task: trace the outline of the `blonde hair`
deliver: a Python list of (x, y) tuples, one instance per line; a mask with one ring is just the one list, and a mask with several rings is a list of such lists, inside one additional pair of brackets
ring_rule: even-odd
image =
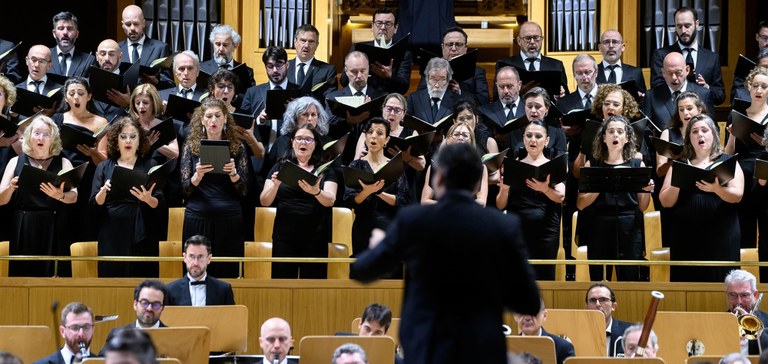
[(51, 156), (57, 155), (63, 150), (60, 137), (59, 129), (55, 122), (50, 117), (43, 115), (38, 115), (28, 125), (23, 134), (22, 151), (28, 155), (32, 152), (32, 134), (33, 126), (39, 121), (47, 125), (51, 131), (51, 144), (49, 148), (49, 152)]

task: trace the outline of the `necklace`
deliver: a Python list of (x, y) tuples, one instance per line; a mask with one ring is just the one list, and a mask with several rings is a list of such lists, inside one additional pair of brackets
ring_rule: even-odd
[(34, 161), (33, 166), (40, 169), (44, 169), (44, 163), (45, 163), (49, 161), (54, 157), (52, 156), (46, 158), (40, 159), (27, 155), (30, 160), (30, 161)]

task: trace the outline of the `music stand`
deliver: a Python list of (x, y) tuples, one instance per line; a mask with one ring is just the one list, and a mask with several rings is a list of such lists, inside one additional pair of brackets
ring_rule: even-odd
[(46, 356), (55, 350), (51, 335), (51, 331), (48, 326), (0, 326), (0, 350), (10, 352), (19, 357), (26, 363), (30, 363)]
[[(395, 342), (396, 348), (399, 344), (399, 334), (400, 318), (392, 318), (389, 328), (387, 332), (386, 336), (391, 337)], [(359, 331), (358, 327), (360, 324), (361, 318), (358, 317), (353, 320), (351, 324), (351, 332), (355, 333)]]
[[(713, 355), (703, 355), (701, 356), (693, 356), (686, 359), (686, 364), (697, 364), (714, 363), (718, 363), (723, 356)], [(750, 363), (755, 364), (759, 364), (759, 355), (748, 355), (747, 357), (750, 361)]]
[(739, 330), (737, 320), (733, 314), (726, 312), (658, 312), (653, 329), (658, 336), (659, 346), (656, 354), (671, 363), (683, 363), (689, 356), (685, 346), (689, 340), (695, 339), (704, 344), (705, 350), (703, 354), (708, 355), (717, 355), (722, 356), (734, 352), (739, 352), (740, 348), (739, 339)]
[(549, 336), (506, 336), (507, 348), (507, 353), (515, 353), (519, 354), (525, 352), (533, 355), (540, 359), (544, 363), (556, 363), (556, 353), (554, 341)]
[(627, 363), (636, 364), (663, 364), (665, 363), (664, 359), (660, 358), (618, 358), (596, 357), (569, 357), (563, 362), (566, 364), (602, 364), (600, 363), (613, 364)]
[(211, 330), (207, 327), (176, 327), (174, 328), (167, 327), (163, 328), (159, 328), (143, 329), (148, 333), (156, 347), (158, 357), (176, 358), (185, 364), (207, 364), (209, 360)]
[(203, 326), (210, 329), (210, 351), (219, 352), (247, 352), (248, 328), (248, 308), (243, 305), (226, 305), (224, 306), (166, 306), (163, 312), (162, 319), (165, 324), (171, 327), (190, 326)]
[(365, 352), (369, 363), (393, 364), (395, 357), (395, 344), (393, 339), (387, 336), (375, 336), (371, 337), (351, 336), (304, 336), (300, 342), (300, 361), (303, 363), (324, 363), (329, 362), (335, 349), (340, 346), (347, 343), (354, 343), (360, 345)]
[(599, 311), (582, 309), (547, 309), (547, 320), (543, 325), (549, 333), (561, 336), (566, 335), (570, 340), (574, 347), (575, 352), (582, 356), (605, 357), (607, 354), (606, 345), (606, 335), (605, 318), (604, 314)]
[(642, 188), (647, 186), (651, 178), (652, 167), (615, 168), (603, 167), (585, 167), (580, 169), (579, 188), (579, 192), (606, 192), (610, 193), (643, 192)]

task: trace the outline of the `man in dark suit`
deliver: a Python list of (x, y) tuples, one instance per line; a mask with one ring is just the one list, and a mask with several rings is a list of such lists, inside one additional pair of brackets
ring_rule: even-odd
[[(479, 67), (475, 67), (474, 72), (474, 76), (468, 79), (458, 82), (454, 79), (450, 80), (448, 87), (451, 91), (465, 98), (470, 98), (480, 105), (488, 104), (489, 100), (489, 95), (488, 84), (485, 69)], [(441, 45), (443, 58), (449, 60), (467, 53), (468, 45), (468, 37), (465, 31), (459, 27), (452, 27), (445, 30), (442, 39)], [(418, 88), (422, 89), (426, 88), (426, 80), (422, 76)]]
[[(51, 65), (51, 52), (49, 48), (43, 45), (34, 45), (29, 50), (25, 59), (28, 70), (28, 78), (15, 86), (18, 88), (23, 88), (29, 91), (39, 93), (45, 95), (54, 90), (63, 86), (48, 78), (47, 73)], [(52, 116), (62, 98), (59, 96), (51, 108), (45, 109), (39, 106), (32, 111), (36, 112), (41, 111), (48, 116)], [(64, 94), (60, 90), (59, 95)]]
[(651, 329), (646, 346), (642, 351), (642, 354), (636, 353), (639, 345), (639, 340), (644, 326), (639, 324), (637, 325), (633, 325), (627, 328), (623, 333), (624, 341), (624, 350), (625, 356), (630, 357), (655, 358), (659, 348), (657, 335)]
[(609, 357), (613, 357), (624, 352), (623, 345), (616, 345), (617, 340), (621, 337), (626, 329), (631, 326), (631, 323), (612, 318), (612, 313), (616, 310), (617, 304), (614, 291), (608, 286), (602, 283), (595, 283), (588, 288), (585, 299), (586, 308), (592, 310), (597, 310), (604, 314), (606, 325), (606, 333), (607, 353)]
[[(370, 63), (370, 68), (371, 74), (368, 83), (370, 87), (384, 93), (391, 93), (395, 92), (404, 95), (408, 92), (410, 81), (413, 58), (413, 53), (406, 49), (402, 56), (391, 60), (390, 64), (381, 64), (377, 62)], [(374, 40), (363, 42), (365, 44), (383, 48), (390, 48), (394, 42), (393, 38), (398, 28), (398, 17), (395, 10), (387, 7), (383, 7), (374, 12), (372, 19), (372, 31)], [(341, 74), (341, 85), (345, 87), (349, 84), (349, 77), (344, 73)], [(350, 52), (355, 50), (354, 43)]]
[(217, 279), (208, 275), (206, 269), (211, 260), (211, 241), (203, 235), (195, 235), (185, 240), (183, 255), (187, 273), (184, 277), (172, 282), (167, 285), (168, 297), (168, 305), (191, 306), (234, 305), (235, 303), (231, 284)]
[[(59, 327), (59, 333), (64, 340), (65, 345), (60, 349), (49, 356), (33, 362), (33, 364), (69, 364), (76, 357), (81, 360), (85, 357), (91, 356), (90, 348), (93, 335), (94, 325), (94, 317), (90, 308), (83, 304), (78, 302), (71, 302), (65, 306), (61, 313), (61, 323)], [(83, 348), (79, 347), (82, 343)]]
[(571, 343), (557, 335), (547, 332), (542, 326), (547, 318), (547, 311), (543, 299), (540, 302), (540, 309), (538, 313), (534, 315), (529, 315), (517, 313), (514, 313), (514, 318), (521, 333), (520, 336), (549, 336), (554, 342), (557, 361), (558, 364), (562, 364), (567, 358), (575, 356), (574, 346)]
[(664, 83), (649, 90), (645, 98), (643, 106), (643, 112), (658, 126), (663, 129), (667, 126), (667, 122), (677, 110), (675, 99), (681, 93), (687, 91), (692, 91), (697, 93), (705, 103), (707, 107), (709, 115), (714, 117), (714, 107), (711, 97), (711, 89), (707, 89), (695, 83), (687, 81), (687, 77), (689, 69), (682, 54), (675, 52), (671, 52), (665, 57), (662, 70), (661, 70)]
[[(219, 24), (212, 29), (210, 33), (209, 38), (213, 51), (213, 58), (205, 61), (200, 64), (201, 71), (211, 76), (219, 67), (230, 70), (242, 64), (233, 59), (233, 53), (237, 49), (241, 42), (241, 37), (231, 26), (224, 24)], [(244, 64), (245, 72), (237, 72), (239, 78), (237, 86), (237, 96), (236, 100), (237, 104), (248, 88), (255, 85), (253, 69)], [(242, 77), (245, 73), (246, 77)]]
[(458, 100), (458, 96), (451, 92), (447, 92), (449, 82), (452, 78), (453, 73), (448, 61), (442, 58), (434, 58), (430, 60), (425, 68), (424, 75), (427, 80), (427, 89), (418, 90), (408, 95), (407, 100), (407, 113), (411, 115), (433, 124), (451, 114), (454, 102)]
[[(733, 105), (734, 99), (744, 100), (751, 103), (751, 97), (745, 83), (745, 79), (741, 77), (741, 81), (737, 86), (736, 78), (734, 78), (734, 84), (731, 92), (731, 101)], [(761, 67), (768, 68), (768, 46), (760, 51), (757, 57), (756, 63), (756, 67)]]
[[(768, 315), (765, 311), (760, 311), (757, 306), (760, 293), (757, 288), (757, 279), (753, 274), (747, 271), (738, 269), (739, 270), (732, 270), (724, 279), (726, 297), (728, 304), (728, 311), (738, 316), (746, 314), (753, 314), (765, 324), (768, 323)], [(742, 344), (748, 344), (748, 355), (760, 355), (760, 347), (764, 348), (768, 347), (768, 334), (765, 330), (761, 332), (759, 337), (760, 343), (758, 344), (757, 340), (748, 340), (745, 338), (741, 338)]]
[(357, 344), (351, 343), (347, 343), (340, 346), (335, 349), (331, 359), (332, 364), (367, 364), (368, 362), (365, 352), (361, 346)]
[[(489, 104), (480, 106), (479, 110), (487, 120), (500, 126), (504, 125), (506, 121), (518, 118), (525, 115), (524, 105), (520, 97), (519, 93), (522, 86), (517, 69), (510, 66), (505, 66), (497, 70), (495, 79), (498, 99)], [(502, 150), (508, 146), (498, 146)], [(501, 140), (497, 137), (497, 142)]]
[(602, 55), (603, 59), (598, 65), (596, 84), (611, 83), (621, 83), (627, 81), (632, 80), (639, 93), (633, 96), (640, 101), (646, 92), (646, 86), (643, 74), (641, 69), (637, 67), (623, 63), (621, 59), (622, 54), (625, 48), (622, 35), (616, 29), (609, 29), (602, 34), (598, 47)]
[[(296, 29), (294, 40), (294, 45), (296, 49), (296, 58), (290, 60), (288, 64), (288, 81), (299, 86), (302, 91), (302, 95), (310, 95), (314, 96), (322, 102), (330, 91), (337, 90), (336, 70), (334, 66), (315, 58), (315, 53), (317, 49), (319, 40), (319, 31), (312, 24), (305, 24)], [(326, 83), (313, 92), (312, 88), (321, 83)]]
[[(370, 281), (389, 273), (394, 266), (406, 262), (406, 281), (402, 307), (402, 319), (399, 333), (407, 362), (413, 364), (436, 363), (506, 363), (506, 345), (501, 327), (504, 308), (528, 315), (535, 315), (539, 310), (539, 294), (520, 234), (519, 220), (513, 215), (505, 215), (494, 209), (485, 209), (474, 200), (473, 192), (479, 187), (483, 169), (479, 153), (474, 146), (466, 143), (444, 145), (436, 155), (432, 168), (432, 182), (438, 202), (434, 205), (410, 206), (401, 209), (385, 234), (380, 230), (374, 230), (370, 249), (361, 254), (351, 268), (353, 275), (363, 281)], [(472, 297), (457, 300), (456, 297)]]
[[(757, 27), (756, 40), (758, 44), (757, 64), (760, 64), (761, 54), (768, 54), (766, 50), (768, 47), (768, 19), (760, 21)], [(731, 103), (735, 98), (739, 98), (746, 100), (750, 100), (749, 96), (745, 99), (743, 97), (743, 92), (745, 89), (745, 78), (737, 75), (734, 75), (731, 91)], [(0, 41), (0, 52), (2, 52), (3, 47)], [(737, 95), (737, 93), (742, 93), (741, 95)], [(741, 90), (743, 91), (736, 91)]]
[(75, 44), (79, 34), (77, 17), (68, 12), (61, 12), (53, 16), (53, 28), (52, 32), (57, 44), (55, 47), (49, 48), (52, 54), (50, 72), (56, 74), (68, 77), (80, 76), (85, 77), (91, 65), (95, 65), (96, 61), (95, 57), (85, 52), (75, 52)]
[(278, 317), (274, 317), (265, 321), (261, 327), (259, 339), (259, 343), (263, 353), (264, 359), (258, 363), (269, 364), (273, 364), (275, 359), (282, 364), (296, 364), (296, 362), (286, 358), (293, 346), (293, 339), (291, 335), (291, 329), (287, 321)]
[[(126, 84), (126, 89), (122, 90), (112, 89), (107, 91), (107, 97), (110, 102), (98, 100), (94, 100), (94, 104), (99, 113), (108, 120), (112, 120), (116, 117), (129, 115), (126, 110), (130, 103), (130, 95), (131, 91)], [(121, 74), (121, 67), (122, 53), (117, 42), (111, 39), (106, 39), (99, 44), (97, 48), (96, 57), (98, 66), (103, 70), (117, 74)]]
[[(557, 59), (548, 57), (541, 54), (542, 45), (544, 41), (541, 28), (536, 22), (525, 22), (520, 26), (519, 33), (517, 40), (521, 50), (518, 55), (503, 58), (497, 61), (496, 66), (496, 70), (505, 65), (510, 65), (531, 71), (539, 71), (543, 70), (550, 71), (552, 70), (561, 72), (561, 90), (559, 95), (549, 95), (555, 98), (563, 97), (569, 93), (568, 86), (568, 82), (563, 63)], [(525, 85), (524, 90), (530, 88), (530, 85)]]
[[(121, 24), (127, 38), (119, 43), (121, 51), (131, 63), (136, 63), (138, 60), (142, 66), (149, 66), (152, 61), (170, 55), (170, 47), (165, 43), (161, 41), (147, 37), (144, 31), (146, 24), (142, 9), (135, 5), (130, 5), (123, 8)], [(157, 74), (141, 73), (142, 83), (150, 83), (156, 86), (158, 90), (174, 86), (173, 76), (169, 70), (164, 70)]]
[[(652, 57), (651, 78), (651, 87), (659, 86), (664, 84), (664, 78), (661, 73), (664, 59), (668, 53), (675, 52), (682, 54), (689, 69), (688, 81), (709, 90), (713, 104), (718, 105), (725, 101), (725, 96), (721, 70), (721, 63), (718, 54), (702, 47), (696, 39), (697, 29), (699, 25), (696, 11), (691, 8), (683, 7), (676, 10), (674, 14), (675, 30), (678, 39), (676, 43), (655, 50)], [(714, 114), (714, 109), (709, 111)]]
[[(0, 73), (10, 80), (14, 84), (21, 82), (23, 78), (21, 74), (21, 71), (18, 59), (18, 48), (13, 54), (9, 55), (8, 59), (4, 63), (0, 63)], [(6, 40), (0, 39), (0, 54), (4, 53), (9, 50), (15, 46), (15, 44)]]
[(109, 332), (104, 346), (100, 355), (104, 353), (104, 348), (112, 339), (118, 333), (126, 329), (141, 329), (165, 327), (160, 318), (167, 301), (167, 290), (165, 285), (158, 280), (148, 280), (143, 281), (136, 286), (134, 292), (134, 296), (133, 307), (136, 314), (136, 320), (132, 323), (114, 328)]

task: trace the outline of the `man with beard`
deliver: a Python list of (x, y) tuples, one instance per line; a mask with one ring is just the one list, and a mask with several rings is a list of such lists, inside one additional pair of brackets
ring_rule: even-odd
[(611, 83), (621, 83), (627, 81), (632, 80), (638, 91), (638, 95), (633, 95), (638, 100), (645, 96), (646, 86), (643, 74), (641, 69), (627, 64), (624, 64), (621, 59), (625, 46), (622, 35), (616, 29), (609, 29), (602, 34), (598, 47), (602, 55), (603, 59), (598, 65), (596, 84)]
[[(166, 43), (147, 37), (144, 32), (146, 24), (142, 9), (135, 5), (129, 5), (123, 10), (121, 24), (127, 38), (119, 43), (120, 49), (130, 63), (135, 63), (139, 61), (141, 66), (149, 66), (151, 62), (159, 58), (165, 57), (170, 55), (170, 48)], [(172, 75), (169, 70), (164, 70), (157, 74), (142, 73), (141, 78), (143, 83), (150, 83), (156, 86), (158, 90), (170, 87), (174, 84)]]
[(458, 99), (458, 95), (451, 92), (447, 92), (449, 82), (452, 78), (453, 72), (448, 61), (443, 58), (432, 58), (427, 64), (425, 68), (424, 75), (427, 81), (427, 89), (418, 90), (408, 95), (407, 102), (407, 114), (414, 116), (427, 122), (433, 124), (452, 112), (454, 102)]
[(67, 77), (82, 76), (86, 75), (89, 67), (95, 63), (95, 58), (91, 55), (85, 52), (75, 52), (75, 44), (79, 34), (77, 17), (68, 12), (60, 12), (53, 17), (53, 28), (52, 33), (57, 45), (49, 49), (52, 55), (50, 68), (49, 72)]
[[(562, 61), (542, 55), (541, 50), (544, 41), (541, 28), (536, 22), (525, 22), (520, 27), (517, 39), (520, 49), (520, 53), (516, 55), (498, 60), (496, 64), (496, 70), (506, 65), (510, 65), (530, 71), (559, 71), (561, 74), (561, 90), (559, 95), (549, 95), (555, 98), (564, 97), (568, 92), (568, 81)], [(531, 88), (530, 85), (523, 85), (525, 90)]]
[[(302, 91), (302, 96), (313, 96), (322, 101), (332, 91), (337, 89), (336, 70), (334, 66), (315, 58), (315, 53), (319, 44), (319, 31), (312, 24), (304, 24), (296, 29), (294, 39), (294, 46), (296, 50), (296, 58), (292, 59), (288, 62), (288, 81), (299, 86)], [(326, 83), (316, 90), (312, 90), (317, 84)]]
[(144, 280), (134, 289), (134, 296), (133, 307), (136, 314), (136, 321), (132, 323), (114, 328), (109, 333), (105, 343), (102, 347), (102, 353), (99, 354), (103, 356), (104, 347), (120, 332), (127, 329), (142, 329), (164, 327), (168, 327), (159, 320), (166, 303), (167, 291), (166, 286), (158, 280)]
[[(719, 55), (701, 46), (696, 38), (697, 30), (699, 23), (695, 9), (687, 7), (681, 7), (674, 13), (675, 29), (678, 41), (668, 46), (653, 51), (651, 73), (651, 87), (656, 87), (664, 84), (665, 80), (662, 74), (663, 61), (670, 52), (681, 53), (688, 68), (688, 81), (709, 90), (713, 104), (720, 105), (725, 99), (724, 87), (722, 77)], [(710, 112), (714, 112), (713, 108)]]
[[(129, 106), (131, 89), (126, 85), (126, 90), (111, 89), (107, 91), (107, 96), (114, 105), (104, 102), (98, 100), (94, 100), (94, 104), (99, 113), (108, 120), (112, 120), (117, 116), (127, 116), (126, 108)], [(121, 66), (122, 53), (117, 42), (111, 39), (106, 39), (99, 44), (97, 48), (96, 57), (99, 67), (103, 70), (117, 74), (121, 73), (120, 64)]]
[[(208, 75), (212, 75), (217, 69), (221, 68), (230, 70), (242, 64), (234, 60), (233, 56), (234, 52), (239, 46), (241, 42), (241, 37), (230, 25), (220, 24), (212, 28), (209, 38), (213, 52), (213, 58), (205, 61), (200, 64), (200, 70)], [(253, 69), (244, 64), (245, 72), (236, 72), (239, 78), (237, 88), (239, 97), (236, 99), (241, 99), (246, 89), (255, 85)], [(247, 74), (246, 78), (241, 76)]]
[(182, 278), (172, 282), (167, 286), (168, 294), (168, 305), (191, 306), (234, 305), (235, 303), (231, 284), (207, 275), (206, 269), (211, 260), (211, 242), (207, 237), (200, 235), (195, 235), (185, 240), (183, 256), (187, 274)]
[[(91, 356), (90, 350), (94, 327), (94, 317), (90, 308), (83, 304), (78, 302), (71, 302), (65, 306), (61, 313), (61, 324), (59, 327), (59, 333), (64, 340), (65, 344), (62, 348), (49, 356), (33, 362), (33, 364), (61, 364), (72, 363), (74, 358), (78, 358), (81, 360), (85, 357)], [(83, 349), (80, 348), (82, 343)]]

